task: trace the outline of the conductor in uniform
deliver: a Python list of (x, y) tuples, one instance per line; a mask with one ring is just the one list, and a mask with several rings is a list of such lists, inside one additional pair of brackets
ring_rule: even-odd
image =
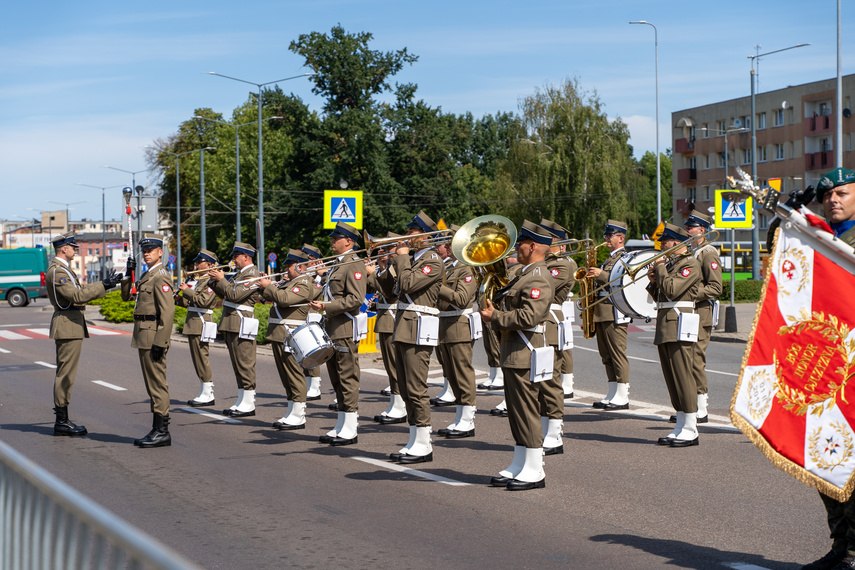
[[(209, 342), (202, 340), (204, 323), (211, 323), (213, 311), (217, 304), (218, 298), (211, 288), (211, 284), (208, 276), (203, 274), (194, 282), (179, 285), (180, 294), (175, 297), (175, 304), (188, 310), (183, 330), (183, 334), (187, 337), (192, 361), (198, 378), (201, 384), (201, 391), (197, 397), (187, 402), (190, 407), (201, 407), (212, 406), (216, 403), (213, 391), (212, 373), (209, 358)], [(219, 264), (216, 254), (203, 248), (194, 259), (195, 271), (203, 271)]]
[(208, 274), (213, 284), (212, 289), (223, 301), (223, 311), (219, 329), (223, 334), (236, 378), (238, 389), (238, 398), (235, 404), (222, 411), (224, 415), (232, 417), (246, 417), (255, 415), (256, 376), (256, 337), (242, 338), (241, 327), (245, 319), (254, 319), (254, 307), (261, 297), (257, 284), (251, 282), (239, 284), (234, 282), (257, 278), (259, 274), (253, 260), (257, 252), (249, 243), (235, 242), (230, 256), (235, 263), (239, 271), (232, 277), (226, 280), (224, 272), (212, 269)]
[[(136, 297), (134, 307), (134, 329), (132, 339), (132, 348), (137, 348), (146, 388), (151, 400), (150, 407), (153, 414), (152, 430), (141, 439), (134, 440), (134, 444), (141, 448), (153, 448), (171, 445), (171, 436), (168, 430), (169, 420), (169, 396), (167, 378), (166, 354), (169, 349), (174, 320), (175, 308), (171, 274), (162, 266), (163, 236), (146, 234), (139, 244), (143, 259), (149, 269), (136, 282)], [(132, 256), (128, 261), (126, 278), (122, 281), (121, 294), (123, 300), (128, 301), (131, 297), (132, 282), (130, 276), (137, 264)]]
[(81, 284), (75, 272), (71, 270), (70, 263), (77, 253), (79, 247), (76, 243), (74, 233), (70, 232), (55, 238), (52, 242), (56, 255), (49, 265), (46, 277), (48, 298), (54, 310), (51, 320), (50, 338), (54, 339), (56, 348), (56, 373), (54, 387), (54, 410), (56, 417), (54, 428), (54, 435), (77, 436), (87, 435), (86, 427), (76, 425), (68, 418), (68, 406), (79, 363), (83, 339), (89, 336), (84, 314), (84, 303), (105, 296), (106, 291), (119, 284), (120, 276), (113, 272), (102, 281), (85, 285)]
[[(594, 319), (598, 350), (607, 375), (608, 383), (608, 393), (604, 399), (593, 404), (594, 408), (608, 410), (629, 409), (629, 367), (627, 355), (627, 328), (630, 319), (621, 314), (608, 299), (594, 306)], [(628, 228), (625, 222), (608, 220), (603, 235), (606, 245), (610, 252), (610, 256), (600, 268), (589, 267), (586, 276), (595, 278), (595, 287), (600, 288), (608, 283), (611, 270), (625, 252), (624, 246)], [(600, 298), (608, 297), (608, 289), (603, 289), (596, 295)]]
[(540, 226), (525, 219), (519, 232), (516, 248), (521, 267), (515, 279), (510, 282), (503, 298), (503, 309), (495, 307), (489, 299), (484, 300), (485, 305), (480, 311), (483, 320), (493, 325), (494, 329), (500, 332), (500, 344), (509, 421), (515, 444), (513, 461), (510, 466), (491, 479), (491, 484), (513, 490), (527, 490), (545, 487), (545, 474), (543, 468), (543, 437), (540, 418), (539, 388), (534, 381), (531, 363), (533, 350), (547, 346), (544, 325), (549, 316), (549, 309), (554, 293), (553, 284), (545, 259), (555, 235)]

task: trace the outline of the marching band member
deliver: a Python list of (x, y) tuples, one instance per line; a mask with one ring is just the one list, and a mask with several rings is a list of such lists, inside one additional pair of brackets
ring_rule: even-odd
[[(202, 341), (204, 323), (211, 323), (213, 311), (219, 299), (210, 286), (208, 275), (203, 274), (193, 283), (182, 283), (179, 287), (181, 294), (175, 297), (175, 305), (187, 308), (187, 315), (182, 333), (187, 337), (192, 361), (201, 385), (200, 395), (186, 403), (192, 407), (203, 407), (216, 405), (213, 390), (212, 374), (209, 358), (209, 341)], [(194, 260), (194, 270), (206, 270), (219, 264), (218, 257), (213, 252), (202, 249)]]
[(320, 288), (314, 283), (314, 278), (304, 275), (308, 256), (300, 250), (290, 249), (283, 263), (288, 280), (281, 283), (274, 283), (268, 278), (259, 279), (258, 285), (262, 290), (262, 298), (274, 303), (268, 321), (267, 337), (270, 341), (274, 358), (279, 375), (287, 394), (288, 405), (286, 414), (273, 424), (273, 428), (281, 430), (305, 429), (305, 413), (307, 398), (307, 385), (303, 370), (297, 363), (285, 341), (287, 328), (295, 329), (305, 324), (309, 308), (307, 303), (321, 296)]
[[(517, 260), (515, 252), (505, 259), (507, 275), (509, 281), (514, 279), (518, 273), (521, 267)], [(495, 408), (490, 410), (490, 415), (508, 418), (507, 403), (505, 397)], [(498, 335), (488, 323), (482, 323), (482, 327), (484, 331), (490, 331), (496, 339), (496, 360), (498, 363), (500, 357), (498, 339)], [(504, 390), (504, 381), (498, 389)], [(501, 368), (499, 368), (499, 376), (503, 378)]]
[[(604, 399), (593, 404), (594, 408), (608, 410), (629, 409), (629, 367), (627, 355), (627, 328), (630, 319), (621, 314), (614, 306), (610, 300), (605, 300), (594, 307), (594, 318), (598, 350), (608, 378), (608, 393)], [(624, 245), (628, 226), (622, 221), (608, 220), (603, 236), (611, 256), (598, 268), (589, 266), (587, 276), (595, 278), (595, 287), (600, 288), (608, 283), (611, 270), (620, 257), (625, 254)], [(607, 297), (609, 293), (606, 288), (597, 293), (598, 297)]]
[(510, 425), (515, 444), (513, 461), (510, 466), (491, 479), (492, 486), (503, 486), (510, 490), (527, 490), (545, 487), (545, 474), (543, 468), (543, 440), (538, 401), (539, 389), (533, 378), (535, 371), (531, 370), (532, 351), (547, 346), (544, 331), (544, 323), (549, 317), (549, 307), (553, 298), (553, 286), (545, 260), (554, 235), (540, 226), (525, 219), (518, 235), (516, 248), (521, 267), (517, 277), (509, 284), (507, 293), (503, 298), (503, 309), (496, 308), (489, 299), (483, 300), (484, 305), (480, 311), (483, 320), (492, 324), (496, 330), (501, 332), (500, 345)]
[(359, 238), (358, 230), (349, 224), (339, 221), (330, 236), (331, 250), (338, 256), (337, 264), (327, 271), (323, 293), (324, 301), (314, 300), (308, 304), (313, 310), (326, 312), (324, 326), (335, 347), (334, 356), (325, 363), (336, 395), (338, 407), (336, 426), (329, 432), (319, 438), (319, 442), (337, 446), (357, 443), (358, 398), (360, 375), (357, 347), (358, 341), (366, 331), (361, 329), (360, 308), (365, 299), (366, 281), (364, 264), (352, 262), (360, 259), (353, 251)]
[[(320, 386), (321, 382), (320, 371), (320, 367), (316, 367), (309, 369), (304, 369), (304, 374), (307, 385), (307, 401), (319, 400), (321, 396)], [(310, 262), (319, 259), (322, 255), (320, 249), (310, 244), (303, 243), (301, 251), (307, 255)], [(315, 277), (315, 283), (322, 288), (322, 278), (320, 274)]]
[(102, 281), (81, 286), (78, 276), (70, 268), (70, 263), (78, 252), (74, 232), (68, 232), (53, 239), (52, 244), (57, 254), (48, 267), (45, 281), (49, 300), (54, 309), (50, 329), (50, 338), (54, 339), (56, 348), (56, 373), (54, 387), (54, 410), (56, 417), (54, 428), (54, 435), (80, 436), (88, 434), (85, 427), (76, 425), (68, 418), (68, 406), (79, 363), (83, 339), (89, 337), (82, 304), (94, 299), (104, 297), (107, 290), (115, 287), (121, 278), (114, 272)]
[[(397, 275), (396, 291), (399, 299), (397, 307), (394, 340), (399, 387), (406, 406), (410, 435), (407, 445), (397, 453), (390, 454), (390, 459), (405, 464), (428, 462), (432, 461), (430, 400), (427, 389), (427, 378), (431, 353), (437, 342), (439, 310), (435, 308), (444, 272), (442, 260), (432, 247), (420, 247), (421, 239), (416, 239), (412, 245), (417, 252), (410, 258), (410, 247), (405, 242), (398, 245), (392, 264)], [(438, 230), (436, 224), (422, 211), (407, 226), (409, 230), (406, 235), (410, 235)], [(437, 329), (431, 330), (433, 324)]]
[[(565, 321), (563, 304), (571, 294), (576, 281), (574, 275), (577, 268), (576, 263), (567, 257), (554, 255), (547, 259), (547, 268), (553, 280), (554, 291), (549, 310), (549, 318), (546, 323), (546, 333), (547, 343), (555, 349), (552, 379), (539, 383), (540, 392), (539, 399), (540, 404), (544, 455), (563, 454), (564, 390), (562, 380), (565, 361), (564, 354), (572, 354), (571, 349), (565, 349), (558, 341), (564, 341), (564, 334), (572, 334), (572, 328)], [(543, 219), (539, 225), (555, 236), (552, 242), (566, 239), (567, 235), (566, 229), (552, 221)], [(552, 246), (549, 251), (555, 254), (560, 253), (562, 246)], [(563, 329), (566, 325), (566, 333), (559, 334), (559, 326)], [(572, 368), (572, 355), (569, 361)]]
[[(701, 265), (701, 283), (696, 302), (696, 308), (700, 318), (700, 332), (698, 341), (695, 345), (695, 354), (693, 362), (694, 372), (698, 394), (698, 423), (708, 423), (708, 385), (705, 371), (706, 361), (706, 351), (709, 345), (713, 324), (713, 310), (716, 300), (722, 293), (722, 270), (718, 250), (711, 244), (707, 243), (695, 251), (694, 255)], [(692, 237), (701, 235), (710, 230), (712, 223), (711, 217), (694, 209), (684, 224), (687, 233)]]
[[(683, 314), (695, 315), (695, 303), (701, 283), (701, 269), (699, 261), (691, 255), (683, 255), (686, 249), (679, 249), (671, 256), (672, 260), (658, 259), (647, 276), (651, 282), (647, 288), (657, 305), (656, 331), (654, 343), (658, 348), (661, 366), (672, 404), (677, 411), (676, 428), (665, 437), (659, 438), (658, 444), (673, 447), (685, 447), (698, 445), (697, 412), (697, 386), (695, 381), (693, 361), (698, 330), (694, 329), (694, 341), (686, 340), (686, 327), (681, 328), (684, 319)], [(659, 241), (664, 251), (688, 240), (691, 236), (679, 227), (667, 223)]]
[[(382, 360), (389, 379), (389, 394), (390, 400), (388, 408), (380, 414), (374, 417), (374, 421), (383, 424), (394, 424), (406, 422), (406, 406), (401, 395), (397, 376), (396, 361), (396, 353), (393, 343), (393, 336), (396, 312), (395, 307), (398, 299), (394, 292), (396, 282), (395, 277), (391, 269), (388, 255), (377, 259), (378, 269), (371, 265), (365, 266), (369, 274), (368, 290), (375, 292), (376, 298), (375, 302), (376, 316), (374, 331), (378, 336)], [(386, 237), (402, 237), (392, 232), (388, 232)]]
[[(462, 264), (454, 257), (450, 242), (440, 245), (436, 248), (441, 257), (450, 259), (451, 263), (445, 268), (446, 276), (439, 290), (437, 306), (439, 310), (439, 351), (442, 355), (442, 364), (455, 399), (456, 411), (454, 422), (447, 427), (438, 431), (439, 435), (452, 439), (475, 436), (474, 422), (476, 410), (476, 388), (475, 373), (472, 364), (474, 339), (470, 317), (478, 288), (478, 282), (471, 266)], [(457, 232), (458, 227), (452, 225), (451, 229)]]
[[(212, 289), (223, 301), (223, 311), (219, 329), (223, 334), (235, 375), (238, 388), (238, 399), (230, 408), (223, 410), (223, 415), (234, 417), (242, 417), (255, 416), (256, 374), (256, 336), (251, 334), (251, 322), (254, 318), (254, 306), (259, 301), (261, 296), (255, 283), (234, 284), (235, 282), (258, 277), (259, 273), (252, 259), (258, 251), (247, 243), (235, 242), (230, 256), (235, 263), (238, 270), (233, 277), (226, 279), (223, 271), (213, 270), (208, 273), (213, 284)], [(242, 326), (245, 330), (242, 334)]]
[[(437, 407), (447, 407), (456, 405), (456, 397), (449, 381), (449, 366), (444, 360), (444, 353), (438, 345), (435, 354), (443, 372), (443, 386), (437, 397), (430, 399), (430, 405)], [(436, 246), (435, 250), (441, 255), (444, 266), (445, 273), (447, 277), (452, 265), (455, 260), (450, 254), (450, 247), (444, 249), (440, 246)], [(446, 429), (442, 429), (437, 432), (441, 435), (445, 435)]]
[[(175, 309), (171, 274), (161, 265), (163, 239), (160, 235), (145, 235), (139, 245), (144, 260), (149, 270), (138, 278), (136, 285), (137, 292), (134, 307), (134, 329), (132, 339), (132, 348), (138, 348), (140, 362), (153, 416), (152, 430), (142, 438), (133, 441), (139, 448), (151, 448), (171, 445), (171, 436), (168, 430), (170, 401), (166, 373), (166, 355), (169, 349)], [(128, 261), (127, 274), (121, 285), (121, 296), (124, 302), (130, 300), (132, 282), (130, 276), (136, 264), (132, 256)]]

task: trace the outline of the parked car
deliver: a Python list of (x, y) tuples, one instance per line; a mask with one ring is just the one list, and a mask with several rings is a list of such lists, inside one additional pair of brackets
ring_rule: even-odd
[(48, 254), (45, 248), (29, 248), (0, 249), (0, 300), (5, 299), (12, 307), (20, 307), (28, 305), (31, 299), (47, 298), (46, 279), (46, 274), (48, 267)]

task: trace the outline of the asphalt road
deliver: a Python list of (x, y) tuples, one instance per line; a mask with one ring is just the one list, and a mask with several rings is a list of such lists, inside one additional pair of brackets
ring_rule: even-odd
[[(385, 459), (407, 442), (406, 426), (378, 426), (369, 419), (386, 408), (387, 399), (377, 393), (387, 384), (378, 355), (362, 355), (359, 444), (335, 449), (316, 442), (335, 423), (330, 386), (324, 370), (323, 400), (308, 403), (308, 425), (305, 431), (279, 432), (269, 427), (284, 411), (285, 397), (269, 350), (259, 350), (257, 417), (228, 421), (215, 413), (233, 403), (237, 391), (224, 345), (212, 347), (217, 400), (213, 417), (191, 412), (184, 403), (199, 391), (186, 344), (176, 339), (168, 355), (173, 446), (142, 451), (131, 444), (150, 429), (151, 417), (137, 358), (128, 334), (99, 334), (86, 341), (69, 413), (90, 430), (86, 438), (61, 438), (52, 436), (53, 342), (45, 337), (51, 314), (42, 304), (16, 309), (0, 303), (0, 424), (3, 440), (75, 488), (201, 566), (211, 568), (333, 567), (354, 568), (663, 568), (794, 568), (825, 553), (830, 545), (818, 493), (778, 471), (726, 418), (745, 344), (712, 342), (708, 362), (713, 423), (701, 427), (701, 445), (678, 450), (656, 446), (656, 439), (671, 430), (666, 418), (671, 412), (650, 330), (632, 328), (629, 345), (632, 407), (627, 413), (602, 412), (589, 406), (605, 392), (605, 379), (594, 342), (575, 337), (576, 398), (567, 401), (563, 454), (546, 458), (546, 489), (516, 493), (489, 487), (489, 478), (510, 463), (513, 444), (506, 420), (487, 414), (502, 399), (499, 393), (479, 393), (476, 438), (452, 441), (434, 439), (434, 462), (407, 471)], [(434, 410), (434, 430), (452, 422), (453, 407)], [(98, 327), (106, 325), (91, 308), (86, 317)], [(486, 373), (484, 354), (477, 350), (475, 367)], [(438, 386), (442, 376), (432, 372), (431, 381)]]

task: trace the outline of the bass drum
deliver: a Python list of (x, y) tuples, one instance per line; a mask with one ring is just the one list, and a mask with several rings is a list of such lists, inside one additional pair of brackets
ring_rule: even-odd
[(334, 355), (334, 345), (324, 329), (316, 322), (310, 322), (286, 333), (286, 342), (298, 364), (303, 368), (308, 369), (314, 368), (324, 363)]
[(613, 267), (609, 277), (611, 282), (610, 289), (612, 303), (620, 312), (629, 317), (650, 320), (656, 317), (656, 307), (653, 299), (646, 289), (649, 281), (646, 275), (648, 268), (644, 268), (637, 272), (635, 282), (627, 272), (627, 266), (637, 266), (657, 256), (660, 252), (652, 249), (635, 251), (623, 255)]

